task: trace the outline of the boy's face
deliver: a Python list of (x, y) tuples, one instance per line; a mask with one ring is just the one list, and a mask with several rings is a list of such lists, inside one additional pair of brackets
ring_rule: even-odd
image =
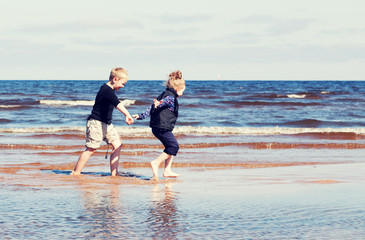
[(119, 77), (115, 77), (114, 80), (114, 88), (117, 92), (121, 87), (122, 89), (127, 82), (128, 80), (128, 75), (124, 74), (120, 74), (120, 76)]

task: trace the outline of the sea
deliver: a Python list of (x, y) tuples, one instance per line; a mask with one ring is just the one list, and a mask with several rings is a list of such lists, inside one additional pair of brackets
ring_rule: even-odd
[[(264, 134), (268, 129), (283, 128), (289, 128), (295, 131), (304, 131), (309, 128), (316, 129), (325, 129), (335, 132), (344, 128), (352, 129), (355, 133), (360, 129), (365, 127), (364, 99), (365, 89), (365, 81), (187, 81), (185, 94), (179, 99), (181, 107), (177, 127), (189, 126), (190, 131), (199, 131), (205, 128), (210, 128), (211, 134), (224, 132), (229, 129), (240, 134), (246, 131), (253, 131)], [(100, 87), (106, 81), (0, 81), (0, 114), (1, 131), (19, 131), (29, 129), (40, 133), (44, 129), (62, 129), (84, 127), (86, 119), (94, 102), (95, 97)], [(164, 90), (163, 81), (136, 81), (131, 80), (116, 94), (131, 113), (139, 113), (146, 109), (157, 96)], [(113, 117), (115, 126), (124, 126), (123, 116), (119, 113), (115, 112)], [(132, 126), (145, 128), (148, 123), (138, 121)]]
[[(121, 178), (116, 179), (109, 176), (109, 162), (105, 159), (111, 151), (106, 144), (90, 159), (81, 177), (68, 176), (84, 148), (86, 120), (90, 113), (98, 90), (107, 81), (85, 80), (0, 80), (0, 229), (1, 239), (80, 239), (219, 239), (223, 237), (231, 239), (362, 239), (365, 234), (365, 174), (365, 81), (199, 81), (187, 80), (184, 95), (179, 98), (179, 116), (174, 132), (180, 145), (179, 154), (174, 158), (173, 169), (183, 176), (172, 180), (162, 178), (155, 184), (148, 180), (152, 174), (148, 163), (161, 153), (163, 148), (151, 133), (148, 119), (135, 121), (133, 125), (126, 125), (123, 114), (114, 109), (113, 123), (121, 137), (123, 144), (120, 163)], [(129, 80), (125, 86), (116, 95), (132, 115), (144, 112), (164, 89), (164, 80)]]

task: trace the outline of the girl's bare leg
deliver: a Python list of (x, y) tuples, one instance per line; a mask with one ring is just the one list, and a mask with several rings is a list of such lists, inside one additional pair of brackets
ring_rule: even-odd
[(164, 161), (168, 159), (171, 155), (169, 155), (164, 152), (159, 156), (159, 157), (154, 160), (150, 162), (150, 164), (152, 168), (153, 173), (153, 177), (154, 179), (158, 179), (158, 169), (160, 164)]
[(173, 156), (172, 155), (168, 155), (170, 156), (169, 158), (165, 160), (165, 168), (163, 176), (167, 178), (175, 178), (179, 176), (181, 176), (181, 174), (174, 173), (171, 169), (173, 158)]
[(94, 153), (95, 153), (96, 149), (87, 148), (80, 156), (76, 164), (74, 169), (71, 173), (70, 175), (80, 175), (83, 168), (86, 164), (87, 162)]

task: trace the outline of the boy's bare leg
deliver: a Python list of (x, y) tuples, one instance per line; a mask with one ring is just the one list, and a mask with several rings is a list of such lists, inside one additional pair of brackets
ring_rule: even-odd
[(174, 173), (171, 169), (173, 158), (173, 156), (172, 155), (168, 155), (170, 156), (169, 158), (165, 160), (165, 168), (163, 176), (167, 178), (175, 178), (179, 176), (181, 176), (181, 174)]
[(152, 168), (153, 173), (153, 177), (154, 179), (158, 179), (158, 169), (160, 164), (164, 161), (170, 157), (170, 155), (169, 155), (164, 152), (159, 156), (159, 157), (154, 160), (150, 162), (150, 164)]
[(110, 164), (111, 176), (117, 176), (118, 174), (118, 170), (121, 147), (122, 147), (120, 140), (116, 141), (113, 141), (115, 142), (111, 143), (113, 147), (113, 150), (110, 156)]
[(83, 168), (86, 164), (87, 162), (94, 153), (95, 153), (96, 149), (88, 148), (80, 155), (80, 156), (76, 164), (74, 169), (71, 173), (70, 175), (80, 175)]

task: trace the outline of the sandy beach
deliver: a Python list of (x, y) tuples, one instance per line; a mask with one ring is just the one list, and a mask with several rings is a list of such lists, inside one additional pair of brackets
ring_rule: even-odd
[[(365, 233), (365, 188), (365, 163), (357, 161), (364, 152), (363, 148), (352, 149), (340, 148), (301, 149), (296, 147), (273, 149), (251, 148), (246, 146), (210, 145), (189, 148), (184, 142), (207, 142), (204, 138), (183, 136), (178, 139), (183, 147), (173, 166), (175, 171), (183, 175), (177, 179), (161, 179), (157, 181), (149, 181), (152, 174), (148, 162), (162, 150), (151, 139), (126, 139), (124, 143), (126, 148), (121, 152), (120, 177), (110, 177), (108, 160), (104, 159), (106, 150), (104, 146), (88, 163), (81, 176), (69, 176), (83, 145), (63, 145), (65, 138), (81, 138), (81, 133), (68, 136), (52, 137), (45, 141), (48, 135), (27, 137), (22, 136), (23, 145), (1, 145), (2, 163), (0, 167), (1, 190), (0, 205), (2, 216), (0, 238), (5, 239), (50, 239), (102, 239), (237, 239), (362, 239)], [(10, 142), (14, 135), (4, 136), (1, 140)]]

